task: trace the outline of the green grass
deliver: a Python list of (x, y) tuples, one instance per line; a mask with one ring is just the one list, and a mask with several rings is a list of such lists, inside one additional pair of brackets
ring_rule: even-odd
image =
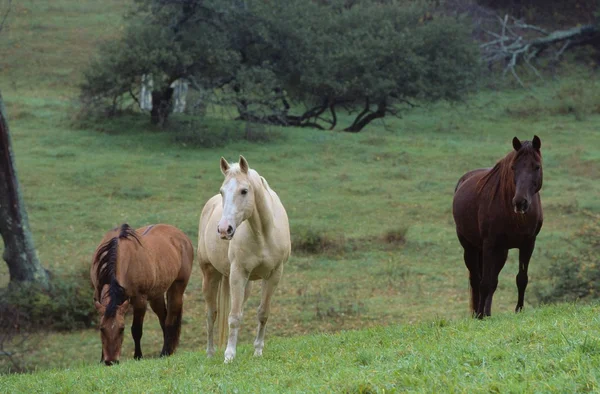
[[(563, 111), (563, 97), (593, 97), (599, 80), (595, 74), (573, 76), (525, 91), (484, 92), (457, 106), (443, 104), (413, 110), (402, 119), (388, 118), (357, 134), (300, 129), (277, 129), (285, 138), (261, 144), (238, 140), (221, 148), (203, 149), (176, 142), (172, 132), (162, 132), (150, 127), (148, 118), (130, 116), (102, 123), (73, 126), (73, 105), (83, 70), (99, 40), (117, 35), (125, 6), (122, 2), (59, 1), (46, 5), (26, 1), (16, 4), (9, 30), (0, 37), (0, 87), (7, 106), (18, 171), (39, 256), (44, 265), (56, 274), (79, 275), (88, 269), (92, 253), (105, 232), (124, 221), (134, 226), (163, 222), (181, 227), (196, 243), (198, 218), (204, 202), (217, 191), (222, 181), (218, 163), (221, 155), (232, 160), (242, 153), (280, 195), (290, 218), (292, 235), (299, 243), (306, 234), (317, 234), (326, 242), (320, 254), (295, 253), (285, 268), (283, 280), (275, 295), (267, 336), (267, 348), (275, 350), (281, 337), (381, 326), (464, 318), (468, 313), (468, 281), (451, 214), (452, 193), (457, 179), (469, 169), (490, 166), (510, 150), (512, 136), (529, 139), (535, 134), (541, 136), (545, 176), (542, 194), (546, 219), (531, 263), (530, 286), (526, 298), (527, 314), (537, 302), (534, 288), (547, 285), (546, 267), (567, 250), (577, 254), (581, 244), (570, 241), (591, 218), (584, 211), (600, 212), (600, 155), (599, 116), (588, 102), (580, 112)], [(63, 368), (97, 363), (100, 346), (99, 334), (92, 329), (68, 333), (49, 333), (32, 338), (30, 350), (22, 355), (24, 363), (33, 368)], [(200, 269), (196, 266), (186, 293), (181, 352), (196, 363), (203, 356), (187, 353), (205, 347), (204, 314)], [(516, 305), (516, 254), (511, 252), (496, 294), (493, 313), (502, 316)], [(154, 314), (148, 313), (142, 346), (149, 357), (157, 356), (163, 339)], [(259, 286), (255, 286), (248, 306), (239, 343), (251, 343), (254, 333)], [(205, 122), (216, 130), (234, 128), (232, 121), (215, 115)], [(8, 268), (0, 263), (0, 286), (8, 283)], [(124, 359), (134, 354), (130, 336), (124, 342)], [(384, 242), (390, 233), (403, 235), (404, 242)], [(563, 93), (570, 80), (580, 90)], [(538, 108), (557, 108), (534, 117)]]
[(428, 323), (373, 328), (357, 331), (346, 331), (331, 335), (315, 335), (271, 340), (265, 349), (264, 358), (253, 358), (251, 345), (243, 344), (233, 364), (223, 365), (222, 353), (209, 360), (200, 352), (182, 352), (167, 359), (152, 359), (140, 361), (127, 361), (109, 368), (100, 364), (5, 377), (0, 382), (0, 391), (13, 393), (130, 392), (262, 392), (335, 392), (354, 393), (421, 392), (471, 393), (598, 392), (600, 387), (600, 323), (598, 306), (565, 305), (541, 308), (518, 315), (507, 314), (482, 321), (467, 319), (452, 321), (440, 318)]

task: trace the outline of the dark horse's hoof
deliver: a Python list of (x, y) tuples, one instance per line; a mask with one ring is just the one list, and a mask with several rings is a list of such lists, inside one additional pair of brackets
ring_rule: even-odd
[(135, 354), (134, 357), (135, 360), (139, 360), (143, 358), (141, 353), (139, 354)]

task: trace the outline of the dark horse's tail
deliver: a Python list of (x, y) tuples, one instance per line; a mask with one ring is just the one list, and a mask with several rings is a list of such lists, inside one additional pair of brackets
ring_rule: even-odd
[(104, 285), (109, 285), (109, 292), (110, 302), (106, 309), (105, 316), (110, 317), (115, 314), (118, 306), (124, 301), (126, 297), (124, 289), (118, 282), (116, 278), (116, 270), (117, 256), (119, 240), (124, 239), (134, 239), (141, 244), (135, 230), (125, 223), (116, 228), (112, 231), (118, 231), (118, 234), (102, 245), (97, 252), (95, 258), (98, 262), (97, 267), (97, 279), (98, 283), (97, 288), (101, 290)]

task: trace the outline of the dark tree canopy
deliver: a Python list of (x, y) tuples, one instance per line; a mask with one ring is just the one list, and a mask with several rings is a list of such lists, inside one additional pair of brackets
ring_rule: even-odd
[(85, 103), (114, 110), (129, 97), (136, 97), (141, 75), (153, 74), (158, 104), (169, 101), (169, 84), (180, 77), (189, 80), (194, 88), (213, 92), (223, 103), (235, 106), (241, 119), (285, 125), (334, 128), (337, 123), (336, 110), (342, 109), (356, 113), (354, 121), (344, 127), (346, 131), (358, 132), (372, 120), (390, 114), (397, 114), (400, 107), (416, 101), (453, 100), (462, 98), (474, 84), (479, 67), (477, 47), (470, 37), (470, 26), (459, 16), (450, 16), (433, 13), (429, 3), (387, 0), (321, 1), (295, 0), (286, 1), (198, 0), (137, 0), (135, 9), (128, 18), (128, 27), (123, 37), (100, 48), (99, 56), (89, 68), (82, 89), (82, 98)]

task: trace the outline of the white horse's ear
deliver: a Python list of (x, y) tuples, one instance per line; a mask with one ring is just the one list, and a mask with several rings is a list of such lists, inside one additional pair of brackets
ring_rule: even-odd
[(239, 164), (241, 171), (245, 174), (247, 174), (249, 169), (249, 166), (247, 161), (241, 154), (239, 160)]
[(220, 161), (220, 165), (221, 171), (223, 174), (223, 175), (227, 175), (227, 171), (230, 169), (230, 165), (229, 164), (225, 158), (221, 157)]

